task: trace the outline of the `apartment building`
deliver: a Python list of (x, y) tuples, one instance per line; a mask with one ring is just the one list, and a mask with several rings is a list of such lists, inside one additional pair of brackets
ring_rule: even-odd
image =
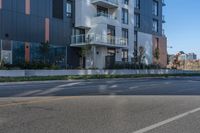
[(134, 0), (76, 0), (75, 5), (75, 11), (76, 9), (75, 18), (75, 24), (76, 30), (79, 30), (78, 33), (74, 33), (72, 37), (72, 42), (71, 46), (76, 47), (82, 47), (90, 45), (91, 49), (86, 54), (86, 59), (85, 57), (86, 65), (85, 63), (86, 68), (93, 67), (103, 68), (106, 66), (111, 65), (115, 62), (130, 61), (131, 63), (131, 57), (133, 57), (133, 53), (134, 49), (133, 45), (134, 41), (133, 37), (130, 36), (134, 34)]
[(70, 43), (70, 37), (72, 33), (72, 29), (74, 18), (72, 9), (70, 9), (74, 2), (65, 0), (0, 0), (0, 27), (1, 59), (6, 63), (12, 64), (31, 63), (40, 62), (43, 58), (43, 52), (41, 49), (41, 43), (49, 43), (50, 47), (47, 55), (46, 62), (50, 63), (54, 63), (63, 66), (67, 65), (69, 63), (76, 66), (78, 58), (75, 53), (76, 50), (71, 50)]
[(180, 61), (192, 61), (197, 60), (197, 55), (194, 53), (187, 53), (189, 54), (184, 53), (180, 53), (178, 59)]
[[(165, 22), (165, 18), (163, 14), (163, 7), (167, 4), (165, 4), (164, 0), (134, 0), (135, 2), (134, 16), (135, 24), (134, 22), (135, 31), (134, 35), (135, 49), (135, 55), (139, 54), (138, 53), (138, 48), (142, 46), (143, 47), (145, 48), (145, 57), (146, 57), (144, 61), (146, 64), (153, 64), (157, 62), (157, 60), (158, 60), (160, 65), (164, 67), (167, 65), (167, 39), (164, 32), (163, 25)], [(154, 57), (156, 48), (157, 49), (159, 50), (159, 60)]]
[[(75, 68), (81, 66), (87, 68), (103, 68), (112, 65), (116, 62), (132, 62), (135, 56), (137, 56), (137, 52), (140, 45), (144, 46), (146, 50), (145, 63), (149, 64), (153, 63), (153, 48), (158, 46), (161, 52), (161, 57), (160, 59), (164, 65), (164, 60), (166, 53), (166, 38), (162, 33), (162, 25), (163, 21), (162, 16), (162, 11), (163, 1), (159, 0), (0, 0), (0, 50), (1, 60), (11, 64), (18, 64), (26, 62), (31, 63), (38, 62), (43, 60), (44, 53), (47, 58), (47, 62), (71, 68)], [(46, 55), (42, 50), (40, 45), (46, 43), (48, 43), (50, 47), (48, 52)], [(154, 6), (155, 2), (159, 3), (155, 8)], [(157, 14), (153, 14), (153, 10), (156, 10)]]
[(193, 53), (188, 53), (187, 55), (187, 59), (190, 60), (197, 60), (197, 54)]

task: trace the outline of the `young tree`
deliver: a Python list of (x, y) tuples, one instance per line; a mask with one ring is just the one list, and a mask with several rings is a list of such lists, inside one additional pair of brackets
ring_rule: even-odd
[(154, 57), (156, 60), (156, 65), (158, 65), (159, 64), (160, 54), (159, 48), (157, 47), (154, 52)]
[(141, 64), (142, 64), (145, 58), (145, 53), (146, 51), (144, 47), (142, 46), (140, 46), (138, 52), (138, 63)]
[(175, 69), (179, 69), (177, 68), (181, 66), (180, 65), (179, 57), (181, 54), (179, 53), (175, 55), (173, 62), (172, 68)]

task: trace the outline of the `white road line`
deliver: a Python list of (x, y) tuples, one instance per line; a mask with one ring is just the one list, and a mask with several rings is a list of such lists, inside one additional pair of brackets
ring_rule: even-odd
[(33, 90), (26, 92), (15, 95), (14, 97), (22, 97), (32, 95), (36, 93), (38, 93), (42, 91), (43, 90)]
[(200, 111), (200, 107), (195, 109), (184, 113), (171, 118), (165, 120), (155, 124), (149, 126), (139, 130), (132, 132), (135, 133), (144, 133), (159, 127), (174, 121), (180, 119), (189, 115), (193, 113), (195, 113), (199, 111)]
[[(81, 82), (77, 82), (75, 83), (70, 83), (62, 85), (57, 86), (53, 88), (48, 89), (40, 93), (39, 94), (39, 95), (43, 95), (52, 93), (63, 90), (67, 89), (68, 86), (69, 87), (74, 87), (76, 85), (81, 85)], [(66, 88), (64, 88), (65, 86)]]

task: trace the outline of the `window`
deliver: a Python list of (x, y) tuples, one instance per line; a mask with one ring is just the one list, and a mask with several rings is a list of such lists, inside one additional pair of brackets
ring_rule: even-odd
[(67, 5), (63, 5), (63, 0), (53, 0), (52, 7), (53, 5), (53, 15), (52, 13), (53, 17), (53, 18), (62, 19), (63, 19), (65, 13), (64, 12), (65, 9), (62, 8), (67, 8), (65, 6)]
[(108, 8), (100, 7), (102, 6), (97, 6), (97, 16), (103, 16), (108, 17), (109, 16), (108, 13)]
[(155, 47), (158, 48), (159, 48), (159, 38), (155, 38)]
[(135, 31), (134, 34), (134, 42), (137, 42), (137, 31)]
[(128, 50), (122, 50), (122, 61), (124, 62), (128, 62)]
[(73, 37), (70, 39), (72, 39), (71, 42), (78, 43), (82, 43), (86, 41), (85, 38), (86, 38), (85, 35), (85, 30), (84, 29), (76, 28), (72, 28), (72, 33)]
[(122, 32), (122, 44), (124, 45), (128, 45), (128, 35), (129, 37), (128, 33), (128, 29), (124, 29), (123, 27)]
[(128, 18), (128, 10), (123, 8), (122, 9), (122, 23), (124, 24), (128, 24), (129, 19)]
[(129, 0), (123, 0), (123, 4), (128, 5), (129, 4)]
[(140, 14), (134, 14), (135, 23), (134, 24), (135, 27), (138, 28), (140, 27)]
[(138, 34), (136, 30), (134, 33), (134, 52), (135, 62), (137, 59), (136, 60), (137, 56), (137, 53), (138, 49), (137, 51), (138, 47), (137, 49), (138, 45), (137, 46), (138, 41)]
[(158, 16), (158, 2), (157, 1), (153, 1), (153, 15)]
[(66, 6), (66, 15), (69, 17), (73, 16), (72, 15), (72, 3), (69, 1), (67, 1)]
[(153, 30), (154, 32), (158, 32), (158, 20), (153, 20)]
[(134, 0), (134, 7), (138, 9), (140, 8), (140, 0)]
[(110, 44), (115, 44), (115, 27), (110, 25), (108, 25), (107, 30), (107, 42)]

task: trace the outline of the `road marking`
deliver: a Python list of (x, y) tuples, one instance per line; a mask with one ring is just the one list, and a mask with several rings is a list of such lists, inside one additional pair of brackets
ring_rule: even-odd
[[(67, 89), (63, 87), (74, 87), (75, 85), (81, 85), (81, 82), (77, 82), (75, 83), (69, 83), (60, 85), (53, 88), (48, 89), (38, 94), (39, 95), (46, 95), (52, 93), (53, 93)], [(78, 87), (79, 86), (77, 86), (77, 87)]]
[(42, 91), (43, 90), (33, 90), (29, 91), (15, 95), (14, 97), (23, 97), (35, 94), (36, 93), (38, 93)]
[(195, 109), (184, 113), (171, 118), (165, 120), (155, 124), (149, 126), (139, 130), (132, 132), (135, 133), (144, 133), (159, 127), (167, 124), (176, 120), (180, 119), (189, 115), (197, 112), (200, 111), (200, 107)]
[(33, 104), (46, 102), (50, 102), (54, 101), (63, 100), (74, 98), (75, 97), (63, 97), (59, 98), (47, 98), (43, 100), (28, 101), (19, 102), (13, 103), (4, 104), (0, 105), (0, 109), (2, 107), (6, 107), (20, 105), (29, 104)]

